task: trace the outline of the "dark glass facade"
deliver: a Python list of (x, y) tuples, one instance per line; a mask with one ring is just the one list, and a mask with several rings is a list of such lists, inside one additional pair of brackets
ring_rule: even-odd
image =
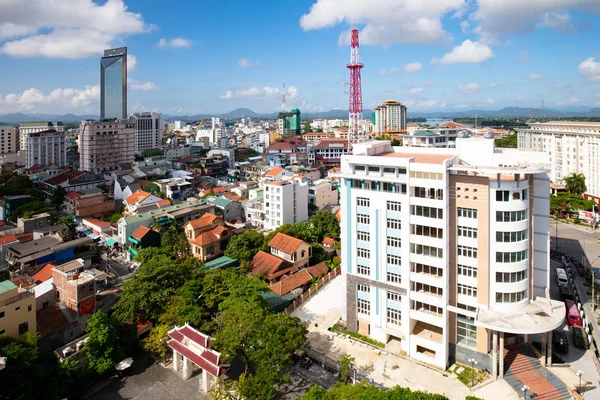
[(125, 119), (127, 116), (127, 47), (105, 50), (104, 55), (101, 60), (101, 102), (100, 119)]

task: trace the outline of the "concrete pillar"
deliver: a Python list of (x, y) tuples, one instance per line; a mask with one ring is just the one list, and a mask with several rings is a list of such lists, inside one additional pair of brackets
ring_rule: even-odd
[(547, 348), (547, 352), (548, 366), (552, 366), (552, 348), (553, 342), (552, 331), (550, 331), (549, 333), (548, 331)]
[(499, 377), (503, 379), (504, 371), (504, 332), (500, 332), (499, 345)]
[(192, 374), (193, 370), (192, 362), (186, 357), (184, 357), (183, 362), (183, 372), (182, 377), (183, 375), (183, 380), (186, 380), (190, 378)]
[(547, 349), (546, 348), (547, 342), (547, 338), (548, 332), (545, 332), (541, 334), (541, 344), (542, 362), (542, 366), (544, 367), (548, 366), (546, 364), (547, 359), (546, 358), (546, 354)]
[(492, 338), (492, 364), (493, 362), (492, 369), (492, 377), (495, 381), (496, 380), (498, 376), (498, 333), (497, 331), (493, 331)]
[(202, 372), (202, 383), (201, 387), (203, 392), (208, 393), (210, 389), (210, 377), (211, 377), (207, 372), (207, 371), (203, 369)]
[(173, 350), (173, 368), (175, 371), (179, 371), (180, 355), (177, 351)]

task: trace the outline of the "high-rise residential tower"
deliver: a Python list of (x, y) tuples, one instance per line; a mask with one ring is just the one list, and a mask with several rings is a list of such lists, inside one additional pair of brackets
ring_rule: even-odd
[(97, 121), (86, 120), (81, 122), (80, 129), (79, 143), (80, 155), (80, 169), (84, 171), (93, 172), (103, 172), (118, 169), (123, 165), (130, 165), (135, 159), (135, 136), (134, 123), (128, 120), (108, 121)]
[(164, 129), (162, 119), (162, 114), (153, 112), (144, 112), (140, 113), (133, 113), (129, 120), (134, 123), (136, 147), (135, 148), (136, 153), (141, 153), (147, 150), (156, 148), (162, 145), (162, 134)]
[(346, 278), (346, 327), (402, 350), (410, 357), (444, 369), (455, 361), (467, 364), (469, 359), (478, 360), (478, 367), (490, 371), (493, 377), (504, 376), (504, 348), (512, 344), (541, 340), (543, 356), (551, 353), (552, 331), (563, 323), (566, 314), (563, 303), (550, 299), (549, 236), (550, 232), (548, 160), (546, 154), (494, 148), (494, 139), (458, 137), (455, 148), (392, 147), (390, 141), (371, 141), (354, 144), (352, 156), (343, 156), (341, 166), (341, 208), (342, 268)]
[(374, 109), (373, 115), (374, 133), (397, 133), (400, 131), (406, 130), (407, 118), (407, 109), (405, 105), (395, 100), (388, 100), (381, 103)]
[(127, 47), (104, 50), (104, 55), (101, 59), (101, 102), (100, 119), (123, 119), (127, 118)]

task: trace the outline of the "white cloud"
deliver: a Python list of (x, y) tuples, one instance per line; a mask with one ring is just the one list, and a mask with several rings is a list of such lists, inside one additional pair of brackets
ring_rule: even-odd
[(408, 93), (413, 94), (419, 94), (423, 92), (424, 91), (423, 87), (415, 87), (408, 89)]
[(143, 91), (151, 91), (155, 90), (159, 88), (159, 86), (152, 82), (141, 82), (134, 79), (129, 78), (127, 79), (128, 83), (128, 87), (132, 90)]
[(577, 9), (581, 11), (593, 13), (600, 13), (600, 3), (596, 0), (531, 0), (527, 1), (519, 0), (478, 0), (478, 8), (473, 15), (473, 19), (479, 23), (476, 32), (482, 35), (482, 40), (487, 43), (495, 41), (500, 36), (511, 33), (525, 33), (532, 32), (536, 27), (547, 26), (553, 28), (564, 27), (566, 11), (568, 9)]
[(432, 63), (452, 64), (453, 63), (480, 63), (488, 60), (494, 56), (492, 50), (486, 45), (466, 39), (460, 46), (456, 46), (450, 53), (446, 53), (440, 60), (436, 59), (432, 59)]
[(171, 47), (172, 48), (187, 48), (191, 47), (193, 41), (186, 39), (182, 37), (178, 37), (173, 39), (169, 40), (162, 38), (159, 40), (158, 45), (159, 48), (164, 49)]
[(245, 58), (241, 58), (238, 63), (239, 66), (243, 68), (252, 67), (259, 67), (263, 64), (259, 61), (251, 61)]
[(0, 47), (0, 52), (15, 57), (80, 58), (101, 55), (103, 50), (120, 45), (126, 36), (148, 32), (155, 27), (144, 22), (141, 14), (129, 11), (122, 0), (109, 0), (100, 5), (91, 0), (63, 0), (59, 1), (39, 0), (28, 0), (25, 5), (21, 0), (0, 1), (0, 40), (6, 40)]
[(469, 30), (470, 26), (470, 23), (468, 21), (464, 20), (462, 21), (461, 21), (460, 25), (462, 32), (462, 33), (467, 34)]
[[(243, 87), (236, 90), (227, 90), (224, 94), (219, 96), (219, 99), (223, 100), (236, 99), (272, 99), (281, 96), (281, 91), (278, 87), (261, 87), (263, 88), (255, 87)], [(296, 99), (299, 95), (299, 91), (297, 87), (293, 86), (288, 86), (286, 89), (286, 97), (289, 99)]]
[(545, 27), (559, 31), (567, 32), (573, 29), (573, 26), (570, 14), (566, 12), (560, 12), (551, 12), (545, 13), (541, 20), (538, 22), (537, 27), (545, 28)]
[(392, 67), (393, 68), (384, 69), (377, 71), (377, 75), (394, 75), (398, 72), (398, 68)]
[(528, 77), (529, 80), (539, 80), (543, 78), (543, 75), (535, 73), (531, 73)]
[[(410, 99), (403, 102), (406, 106), (412, 109), (430, 109), (436, 107), (440, 107), (441, 105), (439, 101), (440, 100), (426, 100), (428, 99), (420, 100)], [(441, 103), (444, 104), (445, 107), (445, 103)]]
[(0, 94), (0, 114), (19, 112), (30, 113), (51, 113), (90, 112), (97, 113), (100, 96), (100, 85), (94, 86), (87, 86), (83, 89), (63, 88), (56, 89), (47, 95), (36, 88), (27, 89), (22, 94), (8, 94), (3, 97)]
[(137, 64), (137, 58), (132, 54), (127, 53), (127, 72), (129, 73), (134, 71)]
[[(429, 1), (411, 0), (400, 1), (394, 0), (351, 1), (345, 0), (316, 0), (307, 14), (303, 15), (300, 20), (300, 26), (306, 31), (334, 26), (345, 22), (353, 24), (365, 24), (360, 34), (361, 44), (387, 46), (394, 43), (420, 43), (437, 42), (448, 39), (451, 35), (443, 29), (441, 20), (447, 13), (461, 9), (465, 4), (467, 0), (433, 0)], [(340, 35), (340, 43), (348, 43), (349, 36), (347, 31)]]
[(578, 67), (580, 74), (587, 78), (588, 80), (593, 81), (600, 81), (600, 62), (596, 62), (594, 57), (589, 57), (589, 58), (580, 63)]
[(498, 87), (499, 85), (499, 83), (497, 82), (491, 82), (487, 84), (489, 85), (487, 86), (494, 88), (494, 87)]
[(491, 105), (495, 103), (495, 100), (492, 98), (485, 98), (487, 99), (482, 99), (481, 102), (482, 104)]
[(417, 72), (422, 70), (422, 66), (421, 63), (417, 62), (413, 62), (406, 64), (403, 69), (404, 72), (409, 73)]
[(570, 96), (569, 98), (563, 101), (558, 102), (557, 104), (560, 105), (580, 105), (584, 103), (585, 101), (584, 99), (576, 97), (577, 96)]
[(478, 84), (474, 83), (469, 83), (467, 84), (459, 84), (458, 89), (464, 93), (467, 94), (471, 94), (475, 92), (480, 89), (480, 86)]

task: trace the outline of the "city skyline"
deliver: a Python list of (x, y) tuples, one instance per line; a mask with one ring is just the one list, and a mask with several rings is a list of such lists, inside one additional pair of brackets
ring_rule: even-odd
[[(600, 59), (594, 32), (600, 9), (592, 0), (563, 1), (534, 5), (511, 2), (444, 0), (430, 2), (425, 6), (407, 1), (380, 1), (364, 6), (359, 2), (312, 0), (292, 3), (255, 4), (246, 8), (242, 2), (231, 2), (228, 8), (189, 2), (163, 3), (111, 0), (101, 5), (90, 0), (65, 3), (64, 9), (46, 9), (42, 1), (32, 1), (28, 15), (21, 15), (15, 5), (0, 5), (0, 58), (7, 81), (0, 90), (0, 114), (19, 112), (27, 114), (99, 114), (100, 104), (100, 83), (96, 62), (106, 48), (128, 46), (128, 112), (157, 111), (172, 115), (223, 113), (243, 106), (264, 114), (280, 109), (282, 82), (287, 82), (287, 104), (308, 113), (348, 108), (348, 97), (344, 90), (350, 51), (346, 36), (354, 24), (360, 30), (364, 109), (370, 109), (380, 102), (392, 98), (407, 105), (409, 112), (458, 111), (469, 109), (499, 109), (506, 106), (538, 107), (543, 96), (546, 108), (594, 107), (600, 105)], [(192, 23), (181, 20), (181, 15), (199, 15)]]

